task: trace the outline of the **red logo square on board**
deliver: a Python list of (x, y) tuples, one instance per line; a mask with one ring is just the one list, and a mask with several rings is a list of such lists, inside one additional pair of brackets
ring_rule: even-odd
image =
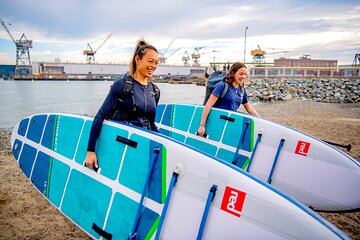
[(308, 154), (309, 149), (311, 144), (307, 142), (302, 141), (298, 141), (298, 143), (295, 150), (295, 153), (303, 156), (307, 156)]
[(240, 217), (245, 199), (246, 195), (246, 193), (230, 187), (226, 186), (222, 200), (221, 207), (222, 210), (229, 213), (234, 215), (235, 216)]

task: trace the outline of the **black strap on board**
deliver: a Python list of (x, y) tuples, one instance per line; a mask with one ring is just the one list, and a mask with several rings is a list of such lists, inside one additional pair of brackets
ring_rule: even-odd
[(102, 237), (106, 239), (107, 239), (111, 240), (113, 236), (112, 234), (105, 231), (98, 226), (97, 227), (96, 223), (93, 223), (92, 228), (94, 231)]
[(234, 118), (225, 116), (226, 115), (220, 115), (220, 119), (227, 120), (228, 121), (233, 122), (236, 120)]
[(138, 142), (136, 142), (132, 140), (122, 137), (118, 135), (117, 134), (116, 141), (119, 142), (120, 142), (130, 146), (130, 147), (137, 148)]

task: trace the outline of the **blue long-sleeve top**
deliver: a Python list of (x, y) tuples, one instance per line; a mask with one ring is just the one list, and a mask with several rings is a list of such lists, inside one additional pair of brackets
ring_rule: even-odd
[[(95, 152), (95, 148), (97, 139), (100, 134), (104, 119), (109, 119), (123, 122), (150, 129), (154, 131), (158, 131), (155, 122), (156, 107), (155, 90), (152, 84), (143, 85), (129, 76), (126, 78), (132, 78), (133, 84), (133, 93), (126, 96), (121, 103), (119, 99), (126, 80), (125, 76), (115, 80), (108, 94), (93, 121), (90, 133), (87, 150), (90, 151)], [(134, 106), (136, 110), (134, 112)]]

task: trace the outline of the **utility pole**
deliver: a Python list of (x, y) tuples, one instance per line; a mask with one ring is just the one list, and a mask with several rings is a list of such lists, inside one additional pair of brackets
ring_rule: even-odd
[(244, 65), (246, 61), (246, 36), (248, 28), (248, 27), (247, 25), (245, 29), (245, 33), (244, 48)]

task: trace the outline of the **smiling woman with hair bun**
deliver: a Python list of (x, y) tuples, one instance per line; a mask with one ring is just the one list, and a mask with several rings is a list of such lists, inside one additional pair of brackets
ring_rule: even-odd
[(109, 119), (127, 123), (133, 125), (154, 131), (158, 131), (155, 122), (156, 107), (160, 96), (160, 92), (157, 86), (150, 82), (151, 77), (158, 65), (158, 52), (156, 48), (148, 43), (143, 39), (139, 39), (135, 47), (134, 53), (129, 65), (129, 74), (115, 80), (113, 85), (110, 90), (101, 107), (95, 117), (92, 125), (88, 143), (88, 152), (85, 161), (85, 165), (91, 168), (98, 168), (98, 165), (95, 148), (97, 139), (100, 134), (104, 119)]

